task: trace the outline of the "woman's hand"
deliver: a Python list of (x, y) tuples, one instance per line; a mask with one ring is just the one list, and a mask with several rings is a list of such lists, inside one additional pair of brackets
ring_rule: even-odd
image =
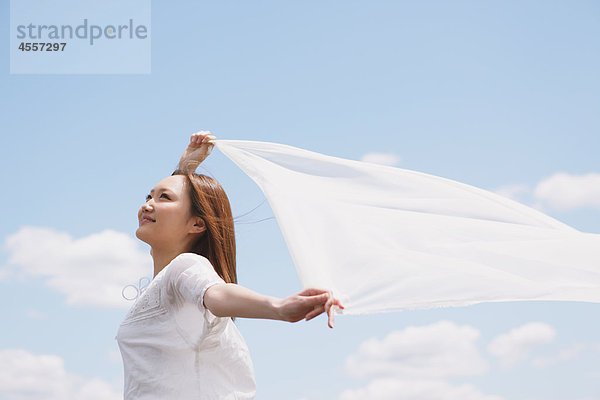
[(215, 136), (212, 136), (210, 131), (200, 131), (191, 135), (190, 142), (182, 156), (179, 163), (178, 169), (188, 172), (194, 172), (200, 163), (210, 154), (215, 144), (211, 142), (216, 139)]
[(338, 299), (334, 298), (332, 292), (321, 289), (307, 288), (296, 294), (281, 300), (278, 306), (280, 315), (280, 319), (290, 322), (296, 322), (302, 319), (310, 320), (324, 312), (328, 313), (328, 326), (333, 329), (334, 315), (333, 305), (338, 306), (342, 309), (344, 308)]

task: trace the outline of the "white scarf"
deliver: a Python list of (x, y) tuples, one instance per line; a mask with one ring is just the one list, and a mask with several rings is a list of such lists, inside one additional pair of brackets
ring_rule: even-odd
[(346, 307), (344, 314), (355, 314), (410, 309), (466, 305), (484, 302), (534, 300), (550, 300), (600, 302), (600, 235), (581, 232), (530, 207), (488, 191), (452, 180), (414, 171), (333, 157), (281, 144), (232, 140), (216, 140), (216, 146), (258, 184), (269, 202), (280, 227), (304, 287), (331, 288)]

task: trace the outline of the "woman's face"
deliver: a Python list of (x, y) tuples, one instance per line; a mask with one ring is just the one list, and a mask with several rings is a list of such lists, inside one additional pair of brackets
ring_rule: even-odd
[(147, 243), (152, 247), (169, 248), (178, 249), (190, 242), (193, 236), (203, 230), (203, 223), (199, 217), (192, 217), (190, 211), (190, 202), (187, 179), (181, 175), (174, 175), (161, 180), (146, 197), (146, 201), (138, 211), (138, 218), (139, 226), (135, 235), (141, 240)]

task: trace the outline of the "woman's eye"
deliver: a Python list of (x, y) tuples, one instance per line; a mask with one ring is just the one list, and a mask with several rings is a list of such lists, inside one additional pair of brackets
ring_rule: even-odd
[[(166, 193), (162, 193), (160, 197), (162, 198), (163, 197), (170, 200), (170, 198)], [(145, 200), (147, 201), (153, 197), (149, 194), (147, 195)]]

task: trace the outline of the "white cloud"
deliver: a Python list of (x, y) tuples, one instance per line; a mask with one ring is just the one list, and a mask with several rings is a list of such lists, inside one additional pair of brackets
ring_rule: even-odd
[(543, 180), (535, 187), (534, 192), (535, 197), (551, 207), (560, 210), (566, 210), (581, 207), (600, 207), (600, 173), (590, 173), (583, 175), (573, 175), (566, 173), (557, 173), (550, 177)]
[(441, 378), (483, 374), (487, 369), (487, 363), (481, 356), (476, 346), (476, 342), (480, 334), (475, 328), (468, 326), (459, 326), (449, 321), (441, 321), (434, 324), (418, 327), (409, 327), (401, 331), (391, 332), (384, 340), (370, 339), (360, 345), (357, 353), (349, 356), (346, 362), (346, 367), (349, 373), (355, 377), (380, 378), (388, 377)]
[(361, 159), (361, 161), (366, 162), (380, 164), (390, 166), (396, 166), (400, 161), (400, 157), (392, 153), (385, 153), (371, 152), (364, 155)]
[(573, 175), (561, 172), (553, 175), (541, 181), (532, 190), (528, 185), (522, 184), (509, 184), (498, 188), (492, 191), (498, 194), (512, 199), (516, 201), (522, 202), (521, 195), (533, 195), (534, 203), (530, 206), (547, 214), (548, 209), (561, 210), (561, 211), (585, 207), (600, 207), (600, 173), (590, 173), (582, 175)]
[(501, 396), (483, 394), (471, 384), (463, 384), (458, 386), (454, 386), (444, 381), (438, 380), (418, 380), (384, 379), (372, 380), (365, 388), (354, 390), (346, 390), (340, 395), (339, 400), (395, 400), (399, 399), (406, 400), (503, 400)]
[(493, 191), (500, 195), (511, 199), (519, 202), (519, 195), (523, 193), (529, 193), (529, 187), (524, 184), (509, 184), (511, 185), (506, 185), (498, 188)]
[(63, 358), (53, 355), (36, 355), (22, 349), (5, 349), (0, 351), (0, 397), (16, 400), (122, 400), (122, 390), (100, 379), (85, 379), (74, 374), (69, 373), (65, 370)]
[(567, 361), (578, 358), (582, 353), (595, 350), (600, 351), (600, 344), (575, 343), (569, 347), (560, 350), (557, 354), (553, 356), (543, 357), (537, 357), (532, 360), (532, 365), (538, 367), (546, 367), (551, 366), (557, 364), (561, 362)]
[(550, 325), (539, 322), (531, 322), (520, 327), (513, 329), (507, 333), (499, 335), (492, 340), (488, 347), (489, 352), (500, 359), (501, 365), (505, 367), (510, 367), (527, 358), (530, 352), (534, 347), (552, 342), (556, 336), (556, 332)]
[(152, 273), (151, 256), (140, 249), (136, 240), (130, 236), (116, 231), (107, 230), (78, 239), (73, 239), (69, 234), (42, 227), (24, 227), (6, 238), (5, 247), (9, 253), (9, 263), (16, 267), (24, 276), (44, 277), (46, 285), (66, 295), (66, 304), (78, 306), (113, 307), (130, 307), (132, 303), (123, 299), (121, 293), (125, 285), (137, 282), (141, 277)]
[(427, 326), (411, 327), (391, 333), (381, 340), (372, 338), (361, 344), (357, 352), (347, 357), (346, 366), (349, 373), (355, 377), (372, 379), (365, 388), (347, 390), (341, 393), (339, 400), (367, 399), (372, 400), (394, 400), (400, 398), (408, 400), (452, 400), (456, 399), (467, 400), (503, 400), (500, 396), (486, 395), (478, 391), (473, 385), (465, 384), (454, 386), (445, 380), (451, 377), (480, 375), (487, 371), (488, 364), (481, 356), (476, 344), (480, 335), (477, 329), (466, 325), (460, 326), (450, 321), (441, 321)]

